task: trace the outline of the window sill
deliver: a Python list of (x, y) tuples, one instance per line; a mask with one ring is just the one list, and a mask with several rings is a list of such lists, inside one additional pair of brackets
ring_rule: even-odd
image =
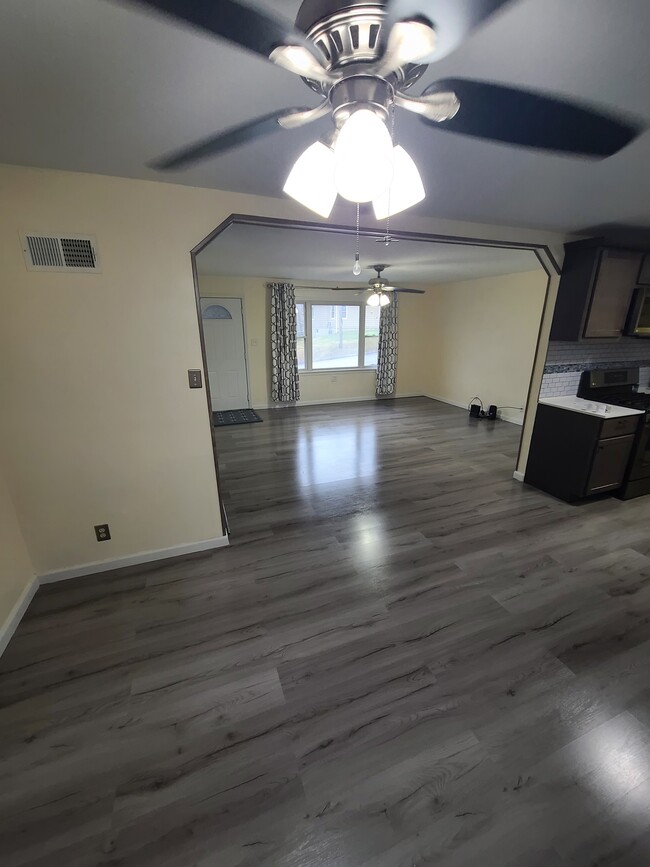
[(299, 370), (298, 372), (299, 376), (308, 375), (328, 374), (329, 375), (341, 373), (362, 373), (367, 372), (372, 373), (376, 373), (376, 367), (355, 367), (353, 368), (331, 368), (323, 369), (323, 368), (308, 370)]

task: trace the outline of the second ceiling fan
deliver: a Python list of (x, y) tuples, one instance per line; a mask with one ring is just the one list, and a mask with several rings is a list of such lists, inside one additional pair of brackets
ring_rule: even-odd
[(366, 301), (369, 306), (385, 306), (389, 304), (393, 293), (423, 294), (426, 293), (422, 290), (391, 285), (386, 279), (382, 278), (382, 272), (389, 266), (385, 264), (376, 264), (370, 267), (376, 271), (376, 276), (372, 278), (368, 281), (369, 289), (359, 291), (360, 286), (346, 287), (299, 286), (296, 288), (313, 289), (320, 289), (334, 291), (344, 291), (349, 292), (353, 291), (360, 295), (365, 291), (370, 293)]

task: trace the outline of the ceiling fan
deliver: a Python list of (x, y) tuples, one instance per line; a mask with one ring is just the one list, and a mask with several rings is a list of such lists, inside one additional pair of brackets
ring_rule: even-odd
[[(394, 286), (381, 276), (383, 271), (389, 266), (385, 264), (376, 264), (370, 267), (376, 271), (376, 276), (372, 278), (368, 281), (369, 286), (368, 290), (363, 290), (371, 293), (365, 302), (370, 306), (384, 306), (390, 303), (390, 297), (391, 293), (425, 294), (424, 290)], [(330, 291), (354, 291), (358, 294), (363, 294), (358, 291), (359, 286), (349, 287), (330, 287), (300, 286), (296, 288), (313, 289), (326, 289)]]
[(322, 99), (317, 106), (275, 110), (162, 157), (152, 165), (161, 170), (178, 169), (281, 129), (292, 130), (331, 115), (334, 123), (333, 137), (313, 143), (298, 159), (283, 189), (295, 199), (325, 217), (330, 215), (337, 193), (354, 202), (372, 201), (378, 219), (397, 213), (423, 199), (424, 190), (416, 165), (403, 148), (394, 145), (389, 128), (395, 108), (414, 112), (425, 124), (447, 131), (509, 144), (599, 159), (615, 154), (642, 131), (640, 122), (558, 97), (494, 83), (462, 78), (446, 78), (430, 84), (419, 97), (406, 93), (421, 77), (429, 65), (455, 50), (477, 27), (513, 0), (303, 0), (293, 24), (250, 0), (126, 0), (166, 14), (258, 54), (301, 78)]

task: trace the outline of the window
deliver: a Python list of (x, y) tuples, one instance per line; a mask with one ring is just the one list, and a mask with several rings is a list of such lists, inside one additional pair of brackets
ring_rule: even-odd
[(322, 370), (376, 367), (380, 309), (371, 308), (364, 304), (333, 305), (314, 302), (298, 302), (296, 306), (297, 328), (297, 350), (299, 370)]
[(232, 319), (232, 315), (226, 308), (221, 305), (210, 305), (202, 313), (202, 319)]
[(378, 356), (378, 349), (379, 329), (380, 311), (380, 307), (366, 307), (364, 336), (365, 340), (364, 361), (364, 366), (376, 367)]
[(296, 303), (297, 335), (297, 348), (298, 370), (305, 370), (306, 348), (305, 313), (305, 303)]

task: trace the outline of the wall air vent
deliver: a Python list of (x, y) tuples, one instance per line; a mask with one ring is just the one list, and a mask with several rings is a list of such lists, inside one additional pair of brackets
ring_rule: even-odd
[(21, 237), (24, 256), (27, 269), (31, 271), (50, 271), (91, 273), (100, 271), (95, 240), (92, 236), (48, 236), (30, 233)]

